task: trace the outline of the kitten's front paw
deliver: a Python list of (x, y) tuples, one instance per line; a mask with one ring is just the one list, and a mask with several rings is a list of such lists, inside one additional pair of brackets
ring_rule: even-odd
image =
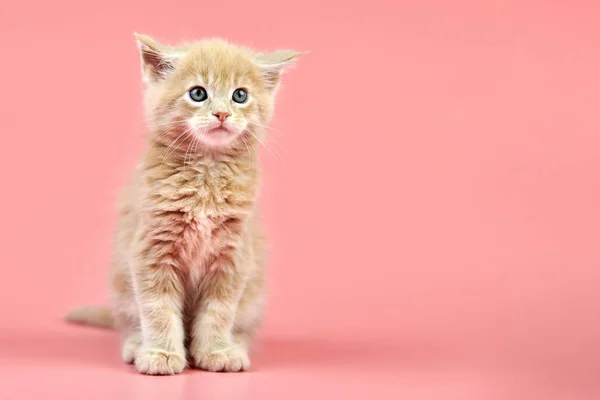
[(182, 372), (186, 366), (186, 362), (185, 358), (177, 354), (157, 349), (144, 349), (135, 357), (135, 364), (137, 369), (140, 373), (152, 375), (169, 375), (178, 374)]
[(238, 372), (246, 370), (250, 367), (250, 362), (247, 351), (241, 346), (235, 345), (225, 348), (206, 353), (202, 353), (194, 357), (196, 367), (206, 371), (219, 372)]

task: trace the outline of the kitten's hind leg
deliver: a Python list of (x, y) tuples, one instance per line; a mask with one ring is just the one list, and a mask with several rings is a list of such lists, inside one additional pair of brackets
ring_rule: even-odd
[(121, 340), (121, 353), (123, 361), (128, 364), (134, 363), (140, 348), (142, 341), (142, 335), (139, 318), (136, 314), (136, 310), (130, 304), (129, 307), (124, 307), (121, 302), (115, 312), (115, 319), (117, 327), (120, 332)]
[(113, 263), (113, 267), (111, 283), (111, 293), (115, 323), (116, 328), (120, 331), (121, 341), (121, 353), (123, 361), (128, 364), (132, 364), (135, 360), (137, 354), (142, 340), (139, 315), (132, 290), (131, 278), (129, 274), (129, 267), (115, 260)]
[(260, 326), (262, 321), (265, 302), (266, 298), (264, 278), (260, 272), (249, 280), (243, 294), (240, 299), (236, 312), (235, 322), (233, 331), (235, 340), (248, 351), (250, 351), (253, 339)]
[(125, 363), (129, 364), (133, 364), (141, 346), (142, 342), (142, 336), (141, 331), (139, 327), (138, 327), (123, 334), (122, 343), (122, 358)]

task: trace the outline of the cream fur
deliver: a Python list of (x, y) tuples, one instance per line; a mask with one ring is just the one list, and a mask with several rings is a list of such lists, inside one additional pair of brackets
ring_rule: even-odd
[[(260, 183), (260, 170), (257, 165), (257, 147), (271, 118), (274, 98), (283, 69), (291, 65), (300, 53), (289, 51), (261, 54), (216, 39), (172, 47), (163, 45), (146, 36), (136, 35), (142, 62), (143, 79), (146, 84), (144, 100), (148, 132), (148, 145), (121, 200), (110, 284), (112, 310), (84, 307), (66, 316), (69, 321), (118, 328), (122, 336), (122, 357), (125, 362), (135, 364), (139, 372), (149, 374), (174, 374), (182, 372), (189, 358), (195, 367), (212, 371), (240, 371), (249, 368), (248, 346), (260, 322), (265, 298), (265, 244), (260, 228), (260, 215), (256, 204)], [(200, 104), (189, 100), (188, 89), (200, 85), (208, 91), (209, 98)], [(231, 94), (237, 87), (248, 90), (249, 100), (241, 106), (231, 100)], [(215, 112), (227, 112), (231, 114), (220, 127)]]

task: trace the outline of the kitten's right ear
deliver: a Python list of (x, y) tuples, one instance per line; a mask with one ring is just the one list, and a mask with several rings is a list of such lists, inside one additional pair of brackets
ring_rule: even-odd
[(179, 57), (175, 51), (167, 46), (161, 44), (148, 36), (134, 33), (136, 39), (140, 54), (142, 74), (142, 78), (145, 83), (162, 79), (174, 70), (176, 61)]

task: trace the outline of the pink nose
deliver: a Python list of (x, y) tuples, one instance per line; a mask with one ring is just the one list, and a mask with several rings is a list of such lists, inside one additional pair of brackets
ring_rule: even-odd
[(227, 112), (220, 111), (218, 112), (213, 113), (214, 116), (218, 118), (220, 122), (224, 122), (226, 118), (230, 116), (230, 114), (231, 113)]

